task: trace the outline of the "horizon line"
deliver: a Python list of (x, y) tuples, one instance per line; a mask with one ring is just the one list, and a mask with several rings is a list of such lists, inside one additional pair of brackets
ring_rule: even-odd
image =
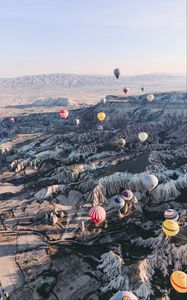
[[(109, 74), (87, 73), (75, 73), (69, 72), (71, 73), (57, 72), (52, 72), (50, 73), (30, 74), (21, 75), (9, 76), (1, 77), (0, 75), (0, 79), (13, 79), (17, 78), (35, 76), (52, 75), (70, 75), (87, 76), (92, 76), (103, 77), (105, 76), (110, 77), (114, 76), (113, 74)], [(137, 76), (154, 75), (171, 75), (175, 76), (176, 75), (181, 76), (179, 75), (186, 76), (187, 76), (187, 73), (185, 72), (149, 72), (151, 73), (146, 73), (128, 74), (124, 75), (122, 72), (121, 77), (132, 77)]]

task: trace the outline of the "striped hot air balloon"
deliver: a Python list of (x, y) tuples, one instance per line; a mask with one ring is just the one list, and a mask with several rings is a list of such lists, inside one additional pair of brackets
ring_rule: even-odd
[(164, 216), (166, 220), (170, 220), (177, 221), (179, 219), (179, 215), (178, 212), (173, 209), (168, 209), (164, 212)]
[(95, 223), (99, 224), (103, 222), (106, 218), (106, 213), (104, 208), (100, 206), (95, 206), (91, 208), (89, 212), (89, 216), (92, 222)]
[(171, 274), (170, 279), (170, 281), (173, 287), (177, 292), (182, 293), (187, 293), (187, 274), (182, 271), (175, 271)]
[(172, 220), (165, 220), (162, 225), (162, 228), (164, 232), (167, 236), (174, 236), (178, 234), (179, 230), (179, 226), (177, 222)]

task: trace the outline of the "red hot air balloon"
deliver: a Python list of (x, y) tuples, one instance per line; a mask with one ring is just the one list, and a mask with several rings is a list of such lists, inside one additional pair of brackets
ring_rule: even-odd
[(106, 213), (104, 208), (100, 206), (95, 206), (91, 208), (89, 212), (89, 216), (92, 222), (95, 223), (99, 224), (103, 222), (106, 218)]
[(67, 119), (67, 118), (69, 114), (68, 110), (67, 109), (63, 109), (61, 110), (60, 111), (60, 115), (63, 119)]
[(124, 93), (127, 94), (129, 90), (129, 88), (125, 87), (123, 90)]

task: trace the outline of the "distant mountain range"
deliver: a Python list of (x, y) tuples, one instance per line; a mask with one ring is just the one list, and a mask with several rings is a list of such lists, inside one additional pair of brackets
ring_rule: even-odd
[(42, 97), (67, 97), (68, 99), (85, 102), (89, 103), (99, 99), (108, 94), (122, 95), (124, 86), (128, 86), (130, 90), (130, 94), (141, 94), (141, 87), (145, 87), (145, 92), (179, 91), (184, 91), (186, 88), (186, 74), (178, 74), (154, 73), (150, 74), (131, 76), (121, 76), (118, 81), (114, 76), (87, 75), (65, 74), (53, 74), (31, 75), (13, 78), (0, 78), (0, 105), (7, 105), (12, 104), (13, 99), (17, 103), (27, 103), (31, 100), (35, 100)]

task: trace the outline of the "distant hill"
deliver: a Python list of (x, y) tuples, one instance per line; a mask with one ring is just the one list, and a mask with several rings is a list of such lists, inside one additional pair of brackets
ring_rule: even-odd
[(64, 97), (73, 100), (90, 103), (103, 97), (107, 94), (123, 95), (123, 87), (127, 85), (130, 89), (130, 94), (140, 94), (142, 85), (145, 89), (145, 92), (149, 92), (180, 91), (184, 91), (186, 86), (186, 78), (185, 74), (176, 75), (176, 74), (155, 73), (150, 74), (131, 76), (121, 76), (118, 81), (114, 76), (85, 75), (67, 74), (54, 74), (32, 75), (13, 78), (0, 78), (0, 101), (1, 105), (7, 105), (12, 104), (12, 101), (22, 104), (27, 103), (42, 97)]
[(8, 108), (9, 106), (10, 108), (13, 107), (22, 109), (36, 107), (47, 107), (68, 106), (69, 104), (69, 100), (66, 98), (50, 98), (52, 97), (47, 98), (43, 97), (42, 99), (34, 100), (36, 101), (26, 104), (22, 105), (16, 104), (18, 105), (9, 105), (5, 106)]

